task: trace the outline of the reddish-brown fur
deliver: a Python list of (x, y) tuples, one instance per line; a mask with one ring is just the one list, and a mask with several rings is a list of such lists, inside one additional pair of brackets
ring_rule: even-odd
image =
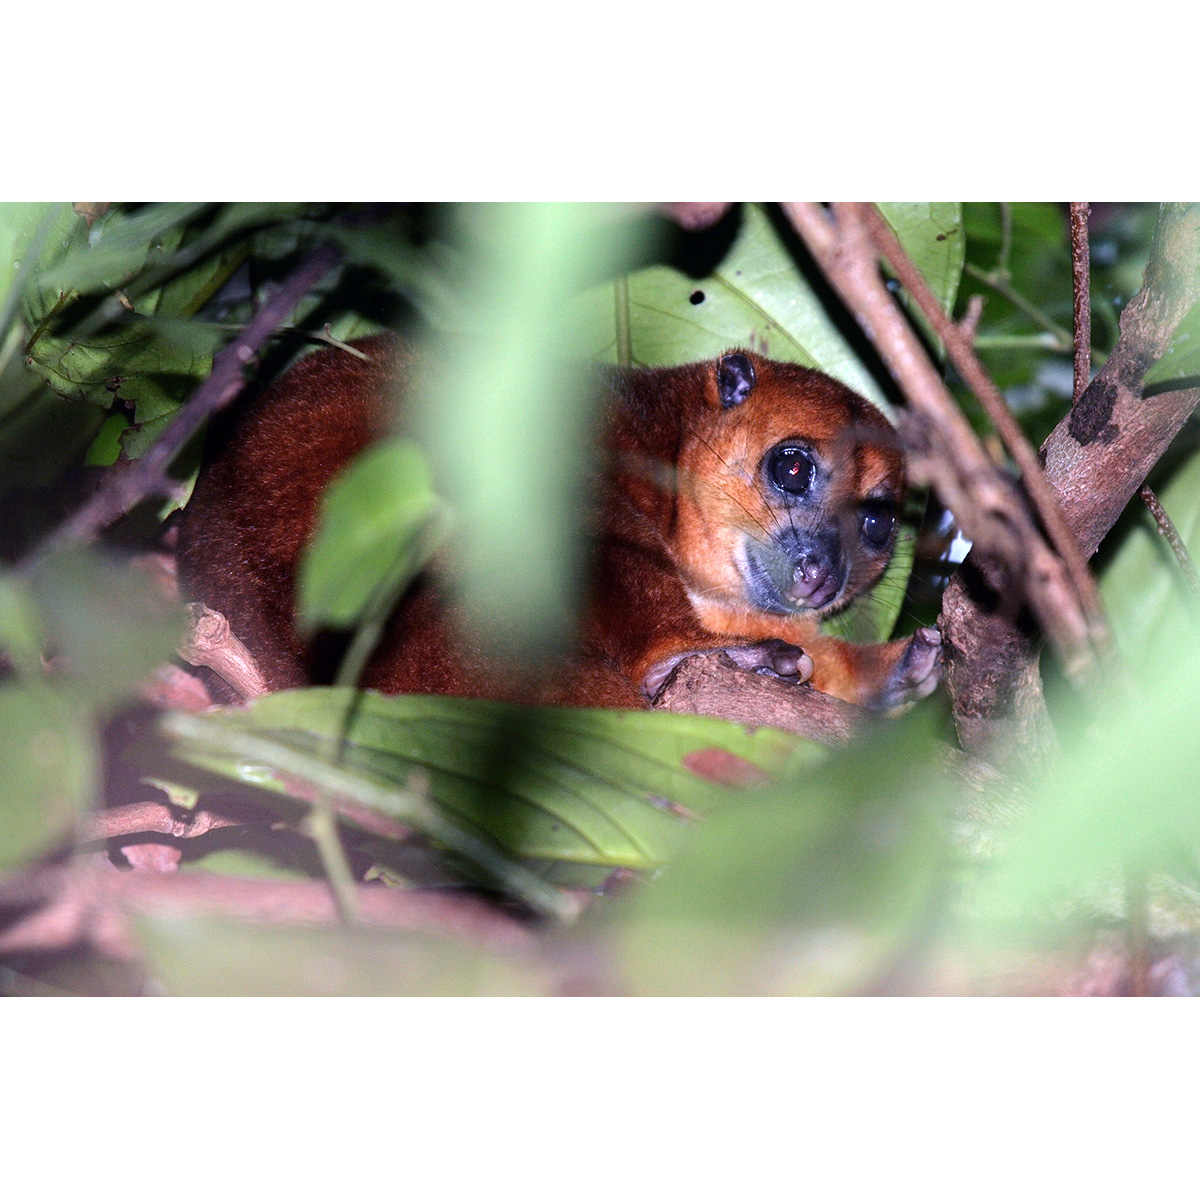
[[(585, 616), (579, 653), (547, 680), (512, 682), (467, 643), (431, 571), (404, 597), (362, 682), (386, 692), (424, 692), (526, 699), (575, 705), (644, 706), (646, 675), (657, 681), (663, 664), (690, 653), (777, 639), (801, 647), (814, 660), (813, 686), (851, 701), (885, 707), (929, 690), (924, 666), (911, 678), (912, 639), (880, 645), (854, 645), (821, 635), (818, 620), (876, 584), (891, 552), (877, 553), (857, 536), (860, 504), (868, 498), (897, 501), (903, 482), (902, 462), (889, 424), (875, 409), (837, 382), (817, 372), (739, 352), (736, 358), (752, 367), (754, 383), (744, 403), (722, 405), (716, 361), (665, 369), (608, 373), (608, 448), (612, 464), (600, 507), (592, 601)], [(297, 686), (321, 677), (320, 653), (299, 640), (291, 623), (296, 561), (312, 529), (319, 494), (337, 472), (380, 432), (388, 394), (408, 373), (407, 352), (393, 339), (381, 336), (358, 344), (371, 361), (334, 349), (305, 357), (217, 439), (180, 527), (179, 563), (185, 590), (227, 616), (273, 687)], [(850, 575), (836, 601), (818, 612), (766, 612), (748, 596), (740, 563), (750, 540), (769, 544), (783, 521), (795, 521), (764, 476), (765, 454), (787, 439), (802, 439), (829, 467), (819, 518), (840, 525)]]

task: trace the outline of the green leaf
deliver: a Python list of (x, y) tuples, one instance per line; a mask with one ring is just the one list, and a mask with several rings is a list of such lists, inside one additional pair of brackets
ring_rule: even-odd
[(46, 203), (7, 203), (0, 203), (0, 303), (7, 307), (10, 301), (19, 302), (20, 296), (16, 292), (19, 282), (29, 274), (34, 264), (25, 262), (25, 256), (30, 249), (38, 249), (39, 233), (43, 231), (47, 234), (54, 219), (54, 210), (60, 206)]
[(260, 928), (230, 921), (189, 919), (165, 912), (140, 919), (137, 928), (150, 966), (169, 994), (177, 996), (379, 996), (544, 995), (550, 983), (545, 974), (515, 958), (466, 947), (437, 937), (363, 929)]
[(106, 417), (88, 448), (85, 460), (87, 466), (111, 467), (120, 458), (123, 434), (131, 430), (129, 418), (125, 413), (114, 413)]
[(45, 333), (38, 340), (27, 364), (61, 396), (107, 408), (118, 402), (137, 404), (139, 422), (175, 409), (210, 372), (213, 353), (223, 339), (221, 332), (200, 325), (141, 318), (126, 322), (116, 329), (79, 338), (69, 327), (62, 335)]
[(1155, 391), (1194, 387), (1200, 378), (1200, 304), (1193, 307), (1177, 326), (1165, 353), (1145, 374), (1142, 387), (1153, 387)]
[(901, 526), (897, 535), (896, 546), (892, 560), (880, 581), (869, 593), (859, 597), (843, 612), (822, 622), (822, 630), (825, 634), (853, 642), (866, 643), (886, 640), (893, 631), (904, 603), (907, 584), (913, 562), (915, 535), (911, 526)]
[(1200, 814), (1196, 802), (1196, 782), (1200, 777), (1200, 743), (1194, 734), (1200, 722), (1200, 657), (1194, 641), (1184, 646), (1169, 647), (1137, 666), (1136, 689), (1110, 692), (1102, 709), (1065, 726), (1064, 753), (1031, 791), (1024, 819), (1008, 836), (1005, 849), (979, 887), (976, 914), (986, 927), (1041, 915), (1043, 923), (1052, 921), (1064, 901), (1078, 902), (1115, 892), (1117, 905), (1127, 872), (1171, 871), (1181, 856), (1195, 864), (1200, 831)]
[[(609, 710), (537, 709), (447, 697), (364, 695), (355, 711), (339, 767), (393, 792), (410, 787), (416, 769), (430, 799), (456, 827), (473, 832), (515, 857), (617, 868), (651, 869), (670, 858), (689, 814), (702, 816), (734, 794), (712, 782), (711, 758), (760, 780), (824, 757), (823, 748), (771, 729), (752, 731), (717, 720), (673, 714)], [(247, 711), (206, 718), (227, 728), (258, 732), (310, 755), (317, 779), (341, 730), (351, 695), (343, 689), (304, 689), (273, 694), (256, 701)], [(281, 777), (246, 760), (184, 744), (176, 751), (184, 760), (234, 778), (282, 789)], [(379, 802), (387, 813), (412, 822), (414, 813), (389, 806), (386, 797)]]
[(43, 644), (43, 632), (41, 618), (36, 602), (25, 580), (16, 574), (0, 573), (0, 649), (9, 656), (18, 673), (32, 679), (40, 678)]
[(934, 910), (944, 881), (946, 796), (918, 763), (912, 747), (928, 742), (926, 721), (892, 730), (874, 744), (839, 755), (789, 789), (770, 789), (725, 806), (702, 824), (660, 877), (631, 896), (628, 909), (609, 914), (610, 937), (621, 949), (618, 965), (635, 994), (692, 995), (844, 994), (858, 992), (880, 978)]
[(86, 222), (68, 209), (62, 215), (57, 232), (59, 236), (49, 243), (38, 274), (37, 287), (40, 298), (34, 305), (35, 322), (64, 294), (96, 294), (122, 287), (150, 263), (169, 258), (176, 247), (183, 227), (207, 208), (207, 204), (157, 204), (144, 206), (132, 213), (120, 208), (112, 210), (89, 227)]
[(444, 506), (434, 493), (425, 459), (414, 442), (391, 438), (368, 449), (337, 478), (321, 498), (316, 534), (300, 563), (298, 589), (298, 624), (306, 634), (322, 626), (349, 627), (361, 618), (370, 603), (384, 592), (390, 600), (401, 594), (435, 550), (447, 523)]
[[(1141, 665), (1154, 660), (1165, 661), (1182, 649), (1200, 646), (1200, 615), (1173, 552), (1148, 509), (1135, 504), (1120, 528), (1125, 535), (1100, 580), (1100, 593), (1123, 658), (1127, 663)], [(1191, 457), (1159, 492), (1160, 500), (1187, 547), (1200, 550), (1200, 453)]]
[(607, 268), (623, 233), (638, 237), (640, 227), (619, 224), (611, 209), (581, 204), (470, 205), (456, 211), (460, 243), (469, 251), (458, 316), (466, 336), (439, 339), (430, 368), (413, 389), (414, 427), (429, 453), (438, 493), (452, 498), (459, 521), (462, 602), (473, 625), (518, 659), (568, 645), (574, 632), (583, 556), (582, 538), (593, 455), (593, 398), (562, 326), (565, 308), (584, 280)]
[(65, 697), (42, 686), (19, 686), (0, 685), (0, 869), (8, 869), (47, 851), (70, 834), (75, 819), (87, 808), (98, 781), (97, 749), (90, 724)]
[(128, 696), (158, 666), (173, 656), (184, 630), (182, 606), (165, 599), (148, 576), (87, 549), (66, 550), (37, 563), (31, 578), (31, 592), (38, 606), (41, 623), (54, 653), (59, 657), (58, 672), (76, 701), (102, 709)]
[[(673, 266), (653, 266), (631, 274), (624, 281), (592, 288), (576, 302), (575, 336), (584, 352), (602, 361), (620, 362), (618, 328), (628, 320), (633, 365), (662, 366), (713, 358), (735, 346), (751, 348), (778, 359), (798, 362), (827, 372), (885, 409), (882, 393), (842, 333), (797, 262), (792, 239), (763, 207), (744, 204), (737, 237), (714, 271), (698, 279)], [(945, 307), (952, 305), (961, 269), (964, 241), (957, 204), (899, 204), (880, 206), (883, 213)]]

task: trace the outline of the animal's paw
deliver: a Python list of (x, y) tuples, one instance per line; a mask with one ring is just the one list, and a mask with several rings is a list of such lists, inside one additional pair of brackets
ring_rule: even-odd
[(723, 651), (736, 665), (755, 672), (796, 683), (806, 682), (812, 675), (814, 668), (813, 660), (800, 648), (778, 639), (768, 639), (761, 642), (740, 646), (727, 647)]
[(778, 639), (770, 639), (745, 645), (704, 649), (674, 655), (656, 664), (646, 675), (641, 685), (643, 693), (653, 702), (665, 686), (672, 672), (684, 659), (696, 656), (726, 656), (739, 667), (792, 683), (804, 683), (811, 677), (814, 667), (813, 661), (802, 649)]
[(926, 627), (917, 630), (909, 640), (884, 687), (871, 707), (886, 711), (898, 708), (928, 696), (936, 689), (942, 678), (943, 662), (942, 634), (935, 627)]

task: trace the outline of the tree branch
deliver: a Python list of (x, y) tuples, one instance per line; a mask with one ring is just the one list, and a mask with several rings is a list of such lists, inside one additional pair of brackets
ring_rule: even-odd
[[(126, 960), (137, 957), (139, 947), (127, 920), (131, 914), (181, 910), (194, 915), (214, 915), (261, 923), (333, 926), (338, 923), (338, 908), (325, 881), (260, 880), (195, 872), (163, 874), (77, 864), (29, 872), (0, 881), (0, 909), (30, 908), (0, 933), (0, 954), (48, 953), (86, 944), (108, 956)], [(364, 924), (445, 937), (482, 948), (505, 951), (520, 950), (532, 944), (532, 934), (525, 926), (483, 901), (467, 897), (365, 884), (356, 886), (356, 901)]]
[[(1015, 582), (1073, 675), (1083, 675), (1093, 666), (1091, 623), (1081, 607), (1074, 581), (1040, 533), (1015, 485), (997, 468), (952, 397), (896, 301), (884, 285), (878, 267), (878, 250), (862, 206), (838, 204), (831, 219), (817, 204), (784, 204), (784, 209), (827, 276), (876, 347), (910, 404), (898, 420), (914, 475), (934, 486), (975, 546), (974, 556), (988, 559), (993, 575), (1010, 593)], [(961, 651), (949, 637), (948, 666), (952, 672)]]
[[(1141, 381), (1149, 367), (1163, 355), (1178, 323), (1200, 296), (1200, 205), (1163, 205), (1141, 291), (1122, 312), (1119, 338), (1107, 361), (1042, 447), (1046, 477), (1085, 556), (1091, 556), (1199, 401), (1200, 388), (1143, 395)], [(1004, 597), (1003, 582), (971, 569), (969, 561), (949, 585), (943, 600), (943, 621), (953, 621), (957, 663), (948, 672), (954, 696), (956, 725), (964, 748), (1003, 763), (1014, 750), (1033, 768), (1054, 742), (1041, 699), (1037, 641), (1031, 632), (1020, 628)]]

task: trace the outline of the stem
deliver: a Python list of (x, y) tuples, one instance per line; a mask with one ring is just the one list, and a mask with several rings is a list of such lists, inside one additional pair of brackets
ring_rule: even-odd
[(1001, 225), (1001, 244), (997, 261), (996, 272), (1003, 275), (1006, 279), (1010, 277), (1009, 266), (1008, 266), (1012, 240), (1012, 211), (1011, 204), (1007, 202), (999, 202)]
[(1090, 381), (1091, 320), (1090, 315), (1090, 262), (1088, 221), (1091, 204), (1071, 202), (1070, 207), (1070, 227), (1073, 285), (1074, 354), (1073, 402), (1078, 402)]
[(1197, 574), (1197, 570), (1184, 541), (1154, 491), (1147, 485), (1143, 485), (1139, 491), (1139, 497), (1154, 517), (1161, 534), (1171, 547), (1186, 582), (1193, 601), (1200, 604), (1200, 578)]
[(618, 366), (631, 367), (633, 360), (628, 277), (622, 274), (614, 281), (617, 354)]
[(970, 263), (964, 263), (964, 272), (988, 286), (1006, 299), (1038, 326), (1054, 337), (1056, 349), (1062, 352), (1069, 352), (1074, 345), (1070, 332), (1044, 314), (1030, 301), (1010, 285), (1005, 277), (995, 271), (986, 272)]

